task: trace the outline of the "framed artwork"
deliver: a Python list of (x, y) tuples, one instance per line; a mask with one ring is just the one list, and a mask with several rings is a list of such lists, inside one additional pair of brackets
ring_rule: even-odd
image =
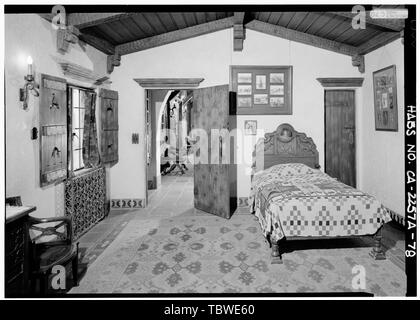
[(245, 135), (256, 135), (257, 131), (257, 121), (255, 120), (245, 120), (244, 128), (245, 130)]
[(292, 66), (231, 66), (230, 74), (231, 78), (231, 90), (236, 92), (236, 114), (257, 115), (259, 114), (264, 115), (277, 114), (292, 115)]
[(377, 71), (373, 72), (374, 103), (375, 117), (375, 129), (385, 131), (398, 131), (398, 114), (397, 95), (396, 72), (396, 65), (392, 65)]
[(264, 75), (256, 75), (256, 89), (259, 90), (265, 90), (266, 88), (266, 76)]

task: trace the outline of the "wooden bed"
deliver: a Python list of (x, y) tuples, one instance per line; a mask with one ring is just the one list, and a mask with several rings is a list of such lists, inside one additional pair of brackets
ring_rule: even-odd
[[(266, 133), (264, 138), (258, 140), (253, 153), (253, 174), (271, 167), (278, 164), (297, 163), (301, 163), (315, 169), (319, 169), (319, 155), (315, 144), (312, 139), (304, 133), (298, 132), (289, 124), (281, 124), (274, 132)], [(374, 246), (370, 254), (375, 260), (382, 260), (387, 259), (381, 245), (381, 226), (378, 231), (373, 235), (345, 236), (322, 236), (300, 237), (299, 236), (287, 237), (286, 241), (295, 240), (311, 240), (347, 238), (374, 237)], [(267, 239), (271, 246), (272, 263), (282, 263), (281, 256), (284, 250), (280, 249), (279, 242), (274, 240), (271, 234)]]

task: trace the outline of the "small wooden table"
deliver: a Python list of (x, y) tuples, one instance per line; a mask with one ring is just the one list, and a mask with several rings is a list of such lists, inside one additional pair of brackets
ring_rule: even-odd
[(5, 246), (5, 291), (6, 297), (13, 297), (25, 295), (27, 291), (28, 276), (27, 267), (28, 258), (27, 257), (26, 221), (28, 214), (36, 210), (36, 206), (10, 206), (6, 205)]

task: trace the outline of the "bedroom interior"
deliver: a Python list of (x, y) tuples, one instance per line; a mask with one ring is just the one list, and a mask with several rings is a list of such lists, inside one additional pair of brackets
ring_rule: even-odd
[[(340, 10), (297, 11), (247, 12), (204, 11), (80, 12), (77, 6), (44, 7), (44, 12), (30, 13), (6, 12), (5, 17), (5, 170), (6, 185), (5, 254), (6, 297), (102, 294), (263, 294), (316, 292), (365, 293), (377, 296), (404, 296), (406, 290), (404, 216), (404, 19), (367, 19), (364, 27), (354, 29), (351, 7)], [(57, 266), (64, 266), (65, 286), (56, 288), (52, 281)], [(365, 271), (365, 285), (353, 286), (354, 269), (362, 266)], [(405, 6), (386, 6), (390, 9), (401, 9)]]

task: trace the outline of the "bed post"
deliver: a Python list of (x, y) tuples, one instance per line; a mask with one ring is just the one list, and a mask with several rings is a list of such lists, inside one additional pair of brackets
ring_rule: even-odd
[(374, 241), (374, 246), (371, 252), (370, 251), (370, 256), (374, 258), (376, 260), (386, 260), (386, 256), (381, 244), (382, 236), (382, 226), (373, 237)]
[(275, 240), (273, 235), (270, 235), (271, 251), (271, 264), (282, 264), (283, 262), (280, 254), (279, 249), (278, 241)]

